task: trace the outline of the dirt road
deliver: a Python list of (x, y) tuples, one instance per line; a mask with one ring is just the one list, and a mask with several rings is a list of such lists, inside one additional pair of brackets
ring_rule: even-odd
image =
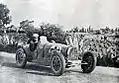
[(96, 69), (90, 74), (84, 74), (81, 72), (81, 68), (79, 67), (74, 67), (66, 70), (64, 74), (61, 76), (53, 76), (51, 71), (50, 68), (46, 67), (37, 66), (33, 64), (29, 63), (27, 65), (25, 68), (26, 69), (21, 69), (16, 66), (15, 61), (15, 54), (6, 53), (4, 52), (0, 52), (0, 83), (119, 83), (119, 68), (103, 67), (96, 67)]

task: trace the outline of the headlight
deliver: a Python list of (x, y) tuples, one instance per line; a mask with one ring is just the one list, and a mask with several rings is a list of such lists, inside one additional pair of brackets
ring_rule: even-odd
[(61, 51), (61, 47), (57, 47), (55, 48), (59, 51)]

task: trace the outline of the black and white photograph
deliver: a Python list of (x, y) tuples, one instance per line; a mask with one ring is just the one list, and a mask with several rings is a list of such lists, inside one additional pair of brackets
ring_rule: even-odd
[(0, 0), (0, 83), (119, 83), (119, 4), (119, 0)]

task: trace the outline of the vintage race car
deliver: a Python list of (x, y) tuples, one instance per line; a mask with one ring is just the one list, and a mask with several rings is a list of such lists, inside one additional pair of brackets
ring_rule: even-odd
[[(77, 65), (81, 65), (81, 68), (84, 73), (88, 73), (92, 72), (95, 68), (96, 67), (97, 59), (96, 54), (90, 51), (89, 51), (82, 53), (78, 52), (75, 47), (71, 46), (58, 43), (52, 43), (47, 41), (47, 39), (43, 38), (43, 39), (41, 38), (39, 42), (38, 42), (36, 47), (35, 50), (31, 50), (30, 48), (30, 44), (24, 45), (19, 45), (17, 50), (16, 53), (16, 63), (18, 66), (19, 67), (24, 68), (27, 62), (32, 62), (36, 63), (40, 65), (47, 66), (51, 67), (52, 72), (53, 70), (54, 75), (57, 75), (58, 76), (63, 74), (65, 70), (65, 68), (67, 68)], [(74, 61), (71, 57), (78, 57), (77, 58), (75, 58), (75, 62), (77, 63), (73, 63)]]

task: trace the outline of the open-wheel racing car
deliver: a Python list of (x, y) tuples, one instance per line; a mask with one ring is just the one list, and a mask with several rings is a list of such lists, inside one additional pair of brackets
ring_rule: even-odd
[[(42, 37), (38, 42), (37, 45), (36, 45), (34, 50), (32, 49), (31, 49), (31, 45), (32, 45), (33, 48), (34, 46), (32, 44), (22, 45), (19, 45), (17, 50), (16, 53), (16, 63), (18, 67), (23, 68), (24, 68), (27, 62), (32, 62), (36, 63), (40, 65), (46, 66), (50, 66), (51, 70), (53, 71), (54, 75), (58, 76), (63, 74), (65, 70), (65, 68), (68, 68), (73, 66), (71, 65), (75, 66), (73, 65), (81, 65), (81, 70), (82, 68), (83, 73), (88, 73), (92, 72), (95, 69), (97, 61), (97, 57), (96, 57), (95, 53), (94, 53), (90, 51), (85, 52), (80, 54), (80, 52), (78, 52), (75, 48), (75, 47), (63, 44), (57, 43), (45, 42), (46, 40), (45, 37), (42, 41)], [(77, 64), (76, 63), (74, 64), (70, 57), (73, 57), (71, 56), (76, 56), (77, 58), (76, 57), (77, 61)], [(45, 38), (45, 41), (44, 40)]]

